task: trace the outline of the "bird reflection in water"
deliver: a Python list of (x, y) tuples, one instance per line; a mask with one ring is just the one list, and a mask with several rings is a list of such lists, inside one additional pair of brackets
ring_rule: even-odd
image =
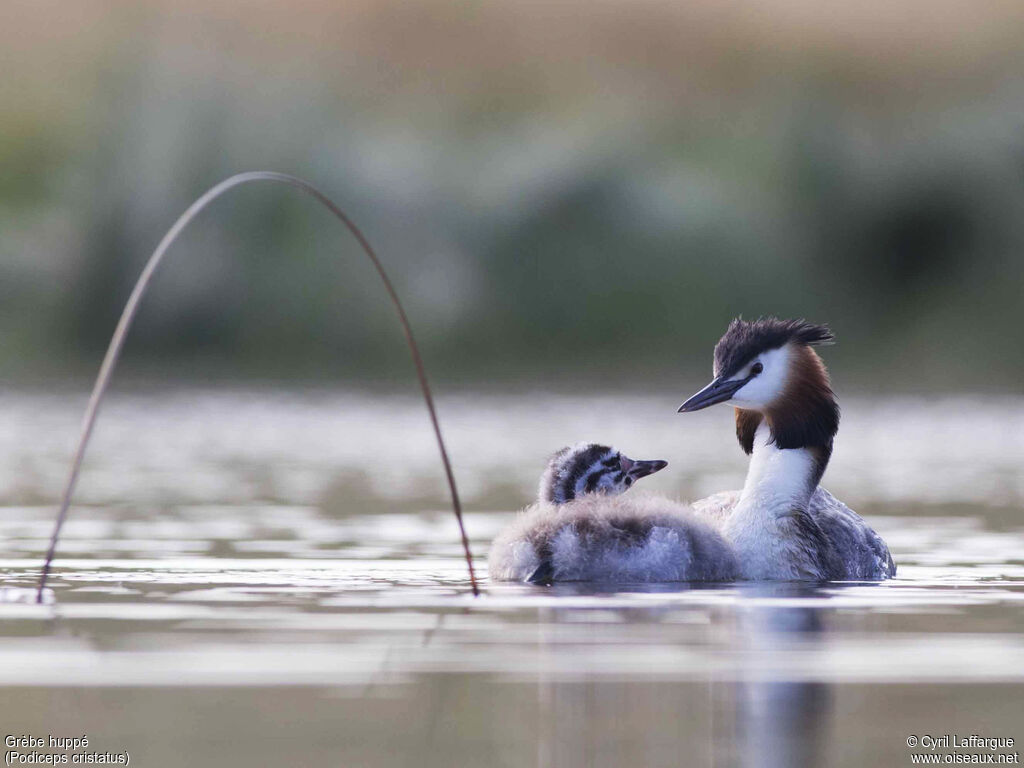
[[(828, 766), (828, 733), (832, 710), (832, 686), (801, 674), (801, 658), (818, 645), (825, 630), (822, 602), (808, 598), (825, 595), (820, 587), (800, 583), (765, 582), (740, 586), (737, 600), (722, 604), (723, 612), (688, 611), (672, 601), (605, 610), (561, 608), (557, 600), (539, 610), (533, 724), (537, 766), (711, 766), (715, 768), (794, 768)], [(611, 595), (616, 590), (577, 585), (560, 585), (554, 591), (559, 597)], [(692, 587), (648, 584), (634, 589), (639, 593), (691, 591)], [(612, 658), (630, 653), (636, 666), (617, 668)], [(590, 637), (581, 646), (580, 629)]]
[(824, 630), (821, 607), (800, 606), (800, 600), (822, 594), (819, 586), (795, 583), (757, 583), (743, 587), (737, 614), (743, 657), (742, 671), (735, 683), (735, 758), (726, 762), (748, 768), (815, 767), (828, 765), (827, 733), (832, 707), (832, 694), (829, 684), (801, 677), (796, 661)]

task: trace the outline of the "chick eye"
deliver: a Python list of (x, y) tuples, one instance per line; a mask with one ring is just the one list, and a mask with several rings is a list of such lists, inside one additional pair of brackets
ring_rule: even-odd
[(751, 375), (757, 375), (761, 373), (764, 368), (762, 362), (756, 362), (751, 368)]

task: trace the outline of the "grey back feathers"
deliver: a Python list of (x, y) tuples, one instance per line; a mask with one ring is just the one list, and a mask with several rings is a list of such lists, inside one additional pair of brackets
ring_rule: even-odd
[[(794, 574), (795, 578), (854, 580), (876, 580), (895, 577), (896, 567), (885, 541), (855, 512), (819, 485), (811, 496), (807, 515), (825, 536), (830, 554), (824, 558), (814, 555), (804, 561), (817, 563), (820, 570), (809, 576)], [(739, 502), (741, 491), (725, 491), (694, 502), (692, 506), (696, 515), (720, 530)]]
[(617, 495), (626, 491), (639, 479), (667, 467), (667, 462), (660, 460), (637, 461), (629, 458), (610, 446), (594, 443), (581, 443), (561, 449), (552, 456), (541, 478), (538, 495), (540, 501), (556, 504), (564, 504), (585, 494)]

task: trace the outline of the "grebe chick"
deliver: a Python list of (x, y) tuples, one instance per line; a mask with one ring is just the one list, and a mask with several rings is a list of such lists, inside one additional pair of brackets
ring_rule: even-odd
[(812, 347), (834, 342), (829, 328), (803, 321), (764, 318), (751, 322), (735, 319), (714, 349), (714, 380), (680, 406), (679, 412), (696, 411), (720, 402), (735, 405), (736, 434), (742, 448), (751, 458), (743, 491), (718, 494), (693, 504), (696, 511), (718, 525), (741, 563), (742, 579), (846, 580), (880, 580), (894, 576), (896, 569), (885, 541), (860, 517), (818, 485), (830, 459), (839, 421), (839, 410), (824, 363)]
[(662, 460), (633, 460), (611, 447), (592, 443), (581, 443), (558, 450), (550, 459), (541, 479), (538, 494), (540, 501), (555, 504), (562, 504), (588, 493), (596, 493), (611, 496), (622, 494), (632, 486), (635, 481), (661, 470), (667, 466), (667, 462)]
[(708, 525), (692, 516), (686, 506), (663, 498), (621, 495), (638, 480), (667, 466), (665, 461), (636, 461), (607, 446), (588, 442), (561, 449), (551, 459), (541, 479), (538, 503), (527, 508), (493, 542), (489, 556), (489, 571), (491, 580), (548, 583), (556, 581), (634, 582), (723, 581), (736, 577), (736, 563), (729, 548), (721, 536)]

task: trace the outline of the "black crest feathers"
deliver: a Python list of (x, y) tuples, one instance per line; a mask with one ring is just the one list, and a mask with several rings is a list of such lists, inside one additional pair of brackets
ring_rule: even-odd
[(714, 376), (731, 377), (757, 355), (765, 351), (779, 348), (789, 343), (812, 346), (834, 343), (834, 335), (827, 326), (815, 324), (802, 319), (781, 320), (774, 317), (763, 317), (753, 321), (746, 321), (741, 318), (734, 319), (714, 349)]

